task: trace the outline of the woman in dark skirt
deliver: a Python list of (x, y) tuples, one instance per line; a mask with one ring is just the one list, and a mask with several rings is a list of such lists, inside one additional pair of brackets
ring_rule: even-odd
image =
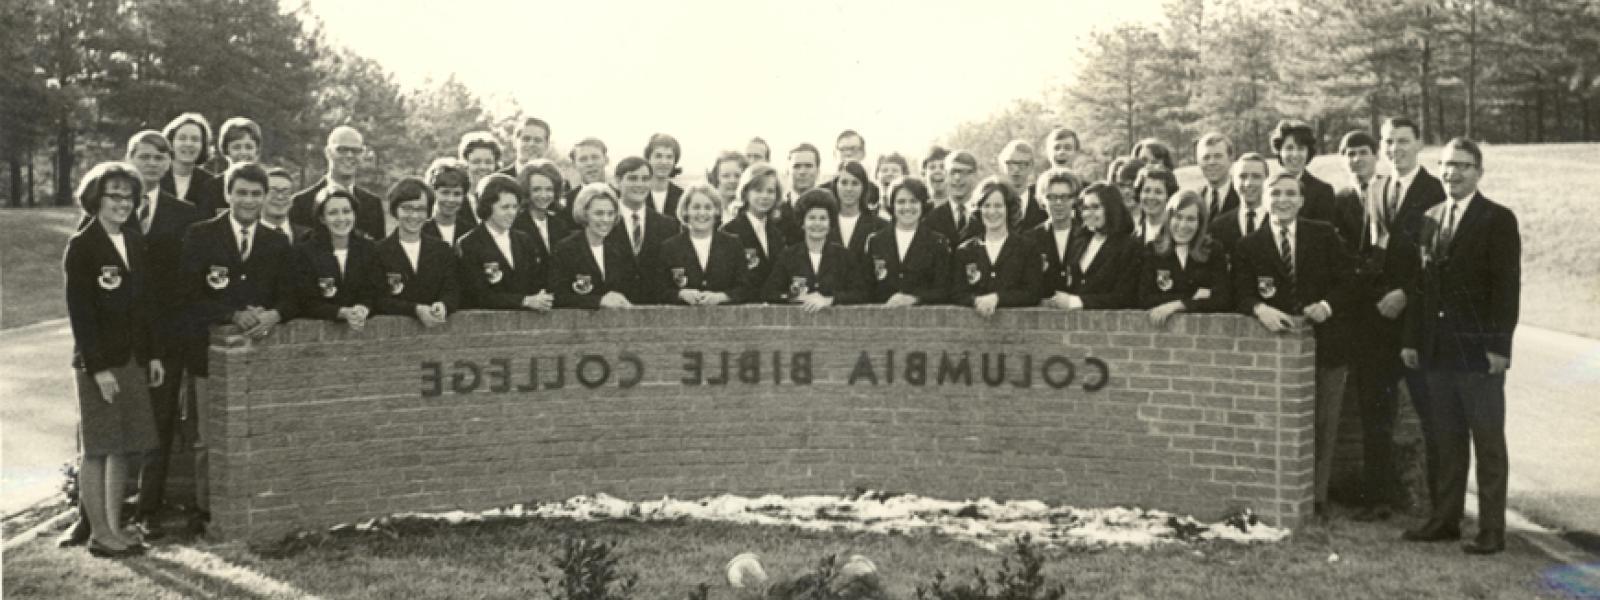
[(418, 178), (404, 178), (394, 184), (388, 192), (389, 208), (398, 221), (395, 231), (378, 244), (374, 287), (376, 291), (374, 306), (379, 314), (415, 316), (424, 326), (431, 327), (446, 324), (449, 313), (460, 309), (461, 296), (455, 252), (446, 242), (421, 234), (434, 202), (433, 190)]
[(1166, 220), (1168, 225), (1162, 237), (1148, 247), (1139, 286), (1140, 305), (1149, 309), (1150, 321), (1159, 327), (1176, 312), (1231, 312), (1233, 307), (1226, 259), (1218, 246), (1206, 233), (1209, 218), (1203, 199), (1194, 190), (1182, 190), (1175, 199), (1174, 206)]
[(866, 244), (865, 257), (862, 267), (870, 278), (872, 291), (870, 301), (890, 307), (936, 304), (946, 302), (949, 292), (950, 250), (947, 238), (923, 224), (923, 218), (929, 211), (929, 190), (922, 180), (912, 177), (902, 177), (891, 184), (886, 193), (895, 224), (871, 235)]
[(706, 184), (692, 184), (682, 193), (676, 217), (688, 227), (685, 232), (668, 239), (663, 243), (661, 265), (665, 271), (662, 275), (676, 291), (676, 303), (701, 306), (740, 303), (749, 298), (751, 293), (743, 249), (738, 237), (716, 230), (721, 221), (721, 203), (715, 190)]
[(159, 357), (159, 338), (151, 336), (152, 292), (145, 283), (148, 270), (143, 241), (136, 226), (125, 228), (143, 198), (140, 173), (130, 164), (117, 162), (99, 164), (87, 173), (77, 193), (81, 206), (94, 219), (68, 241), (64, 261), (67, 309), (74, 340), (74, 366), (80, 416), (80, 441), (82, 452), (79, 495), (91, 524), (90, 553), (104, 558), (139, 555), (145, 547), (121, 528), (123, 496), (129, 463), (139, 455), (159, 447), (148, 387), (161, 385), (165, 373)]
[(557, 244), (552, 254), (549, 283), (554, 290), (556, 307), (594, 309), (632, 307), (640, 295), (639, 274), (634, 271), (635, 262), (630, 245), (624, 236), (609, 236), (616, 224), (619, 200), (615, 191), (606, 183), (594, 182), (579, 188), (573, 202), (573, 211), (582, 230)]
[(296, 246), (297, 291), (305, 316), (330, 321), (344, 321), (354, 330), (361, 331), (372, 312), (372, 303), (376, 291), (372, 286), (377, 279), (376, 244), (359, 235), (352, 235), (356, 223), (355, 200), (349, 192), (335, 189), (314, 210), (317, 226), (310, 238)]
[(480, 180), (475, 194), (480, 225), (458, 243), (460, 275), (466, 292), (465, 305), (469, 308), (511, 310), (522, 309), (546, 311), (553, 307), (554, 296), (547, 291), (547, 266), (542, 254), (535, 249), (537, 242), (524, 232), (516, 230), (513, 225), (522, 208), (526, 195), (522, 187), (511, 176), (500, 173), (492, 173)]
[(1126, 309), (1136, 307), (1141, 258), (1144, 247), (1132, 232), (1131, 218), (1117, 188), (1104, 184), (1095, 184), (1087, 187), (1080, 196), (1079, 208), (1085, 230), (1069, 248), (1067, 260), (1071, 281), (1064, 294), (1057, 294), (1046, 303), (1065, 310), (1088, 309)]
[(784, 249), (778, 256), (763, 288), (763, 295), (768, 302), (801, 304), (807, 312), (815, 312), (836, 304), (853, 304), (867, 301), (869, 294), (865, 279), (858, 270), (858, 262), (843, 245), (831, 240), (832, 225), (837, 217), (837, 202), (828, 188), (820, 187), (805, 192), (796, 201), (796, 218), (800, 219), (805, 239)]
[(1039, 253), (1024, 236), (1009, 232), (1012, 216), (1021, 210), (1019, 198), (1009, 184), (990, 177), (981, 183), (974, 196), (984, 228), (981, 234), (962, 243), (954, 253), (952, 279), (954, 303), (972, 307), (983, 317), (992, 316), (997, 308), (1032, 306), (1038, 305), (1039, 292), (1037, 284), (1041, 270)]

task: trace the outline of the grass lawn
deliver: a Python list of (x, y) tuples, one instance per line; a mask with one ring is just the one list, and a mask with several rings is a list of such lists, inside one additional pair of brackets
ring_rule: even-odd
[[(618, 542), (622, 569), (640, 575), (636, 598), (659, 599), (684, 598), (700, 583), (711, 584), (711, 598), (736, 598), (725, 582), (723, 564), (741, 552), (758, 552), (775, 582), (804, 574), (823, 556), (863, 554), (875, 562), (890, 598), (913, 598), (915, 585), (928, 583), (941, 569), (959, 581), (969, 579), (974, 567), (992, 573), (1002, 556), (945, 537), (809, 532), (794, 529), (695, 522), (636, 523), (557, 520), (499, 521), (456, 526), (419, 522), (402, 523), (391, 532), (319, 536), (297, 543), (257, 546), (197, 543), (196, 547), (323, 598), (530, 598), (542, 587), (539, 580), (564, 536)], [(1335, 519), (1330, 525), (1307, 527), (1279, 544), (1248, 546), (1219, 543), (1089, 551), (1050, 551), (1044, 572), (1050, 582), (1066, 584), (1070, 597), (1177, 598), (1568, 598), (1546, 581), (1561, 568), (1517, 539), (1506, 554), (1488, 558), (1463, 556), (1455, 544), (1411, 544), (1398, 541), (1399, 523), (1372, 526)], [(74, 585), (68, 574), (140, 589), (149, 583), (124, 576), (117, 563), (81, 560), (82, 551), (63, 551), (36, 541), (6, 556), (5, 589), (37, 592), (15, 597), (55, 597), (89, 589)], [(124, 561), (134, 574), (151, 571), (159, 557)], [(216, 590), (200, 577), (193, 585)]]
[(61, 263), (67, 238), (73, 233), (79, 212), (76, 208), (38, 208), (34, 209), (0, 209), (0, 329), (17, 327), (51, 319), (65, 317), (65, 309)]

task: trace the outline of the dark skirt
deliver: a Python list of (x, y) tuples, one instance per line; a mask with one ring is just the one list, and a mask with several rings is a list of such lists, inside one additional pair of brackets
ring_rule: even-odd
[(80, 410), (80, 436), (84, 456), (98, 456), (144, 452), (159, 448), (154, 417), (150, 400), (146, 370), (131, 359), (127, 365), (111, 369), (120, 389), (111, 403), (105, 402), (92, 374), (83, 369), (74, 369)]

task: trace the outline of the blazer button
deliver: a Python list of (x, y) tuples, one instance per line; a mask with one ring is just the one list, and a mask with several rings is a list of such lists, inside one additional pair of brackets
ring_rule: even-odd
[(1445, 316), (1445, 311), (1441, 310), (1440, 312), (1439, 310), (1438, 317), (1440, 318), (1444, 318)]
[(248, 279), (248, 275), (246, 274), (241, 274), (240, 277), (240, 281), (244, 281)]

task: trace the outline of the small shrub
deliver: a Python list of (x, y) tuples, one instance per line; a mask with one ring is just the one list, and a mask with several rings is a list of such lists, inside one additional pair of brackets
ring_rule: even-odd
[[(1048, 586), (1042, 572), (1045, 558), (1031, 545), (1031, 536), (1023, 535), (1016, 540), (1014, 556), (1003, 559), (1000, 567), (989, 577), (979, 569), (973, 569), (974, 582), (952, 584), (943, 571), (936, 573), (932, 584), (916, 585), (916, 597), (920, 600), (1059, 600), (1065, 596), (1065, 587), (1059, 584)], [(1017, 561), (1013, 566), (1012, 557)]]
[(638, 575), (621, 571), (618, 567), (620, 557), (614, 542), (597, 542), (582, 538), (565, 538), (559, 555), (555, 555), (553, 568), (560, 574), (556, 577), (541, 576), (546, 595), (553, 600), (630, 600), (638, 581)]
[(77, 506), (79, 501), (79, 471), (76, 463), (72, 462), (65, 462), (61, 468), (61, 472), (63, 479), (60, 485), (60, 490), (65, 497), (69, 506)]
[(875, 572), (857, 577), (844, 571), (835, 554), (819, 559), (814, 569), (791, 580), (774, 584), (768, 591), (766, 597), (772, 600), (885, 600), (889, 597), (883, 590)]

